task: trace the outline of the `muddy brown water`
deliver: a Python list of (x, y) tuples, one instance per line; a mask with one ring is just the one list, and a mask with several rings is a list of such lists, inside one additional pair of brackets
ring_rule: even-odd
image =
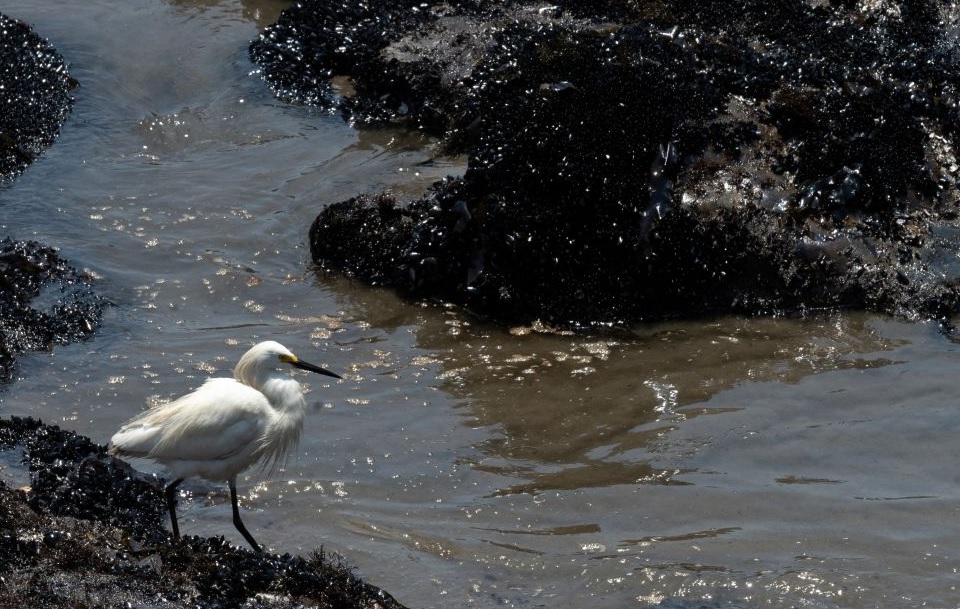
[[(510, 332), (478, 323), (458, 310), (414, 305), (347, 280), (318, 280), (308, 269), (307, 227), (323, 204), (388, 187), (415, 193), (432, 179), (460, 170), (452, 160), (429, 163), (431, 141), (398, 133), (354, 131), (337, 117), (275, 101), (255, 74), (245, 46), (285, 3), (265, 1), (140, 2), (23, 0), (4, 3), (3, 12), (31, 23), (63, 53), (81, 84), (74, 111), (56, 145), (8, 190), (0, 191), (1, 233), (57, 245), (67, 259), (99, 276), (99, 290), (115, 302), (95, 340), (23, 358), (17, 382), (0, 391), (0, 415), (34, 415), (105, 442), (122, 422), (146, 406), (187, 392), (210, 374), (227, 374), (250, 342), (275, 338), (308, 360), (344, 374), (342, 383), (304, 375), (311, 410), (296, 460), (267, 480), (254, 471), (241, 481), (245, 523), (273, 551), (306, 553), (320, 546), (343, 555), (368, 580), (412, 607), (641, 607), (672, 598), (765, 607), (845, 607), (958, 606), (957, 571), (960, 561), (957, 421), (957, 348), (932, 326), (854, 314), (828, 314), (804, 320), (722, 319), (641, 327), (630, 339)], [(223, 486), (193, 480), (181, 498), (181, 526), (187, 534), (223, 535), (240, 545)], [(136, 466), (163, 474), (146, 461)]]

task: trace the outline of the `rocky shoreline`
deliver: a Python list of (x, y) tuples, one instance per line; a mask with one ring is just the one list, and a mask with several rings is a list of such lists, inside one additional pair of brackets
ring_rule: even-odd
[[(124, 462), (107, 455), (105, 448), (79, 435), (33, 419), (13, 418), (0, 420), (0, 525), (0, 607), (117, 607), (122, 606), (177, 607), (227, 607), (274, 608), (295, 607), (403, 609), (388, 593), (360, 581), (344, 563), (326, 555), (321, 547), (308, 557), (259, 553), (228, 544), (223, 538), (185, 537), (174, 543), (167, 528), (167, 514), (161, 491), (163, 481), (137, 472)], [(11, 481), (29, 474), (30, 484), (13, 488)]]

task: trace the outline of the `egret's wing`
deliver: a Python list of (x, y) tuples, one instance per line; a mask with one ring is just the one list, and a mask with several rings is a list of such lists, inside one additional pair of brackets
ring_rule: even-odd
[(268, 401), (262, 393), (232, 379), (211, 379), (195, 391), (172, 402), (152, 409), (127, 423), (111, 438), (111, 448), (117, 453), (154, 458), (158, 460), (208, 460), (225, 458), (257, 441), (261, 436), (271, 409)]

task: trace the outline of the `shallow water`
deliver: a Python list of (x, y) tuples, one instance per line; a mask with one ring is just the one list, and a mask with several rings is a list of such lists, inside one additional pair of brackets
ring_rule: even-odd
[[(73, 113), (55, 146), (0, 197), (1, 234), (58, 245), (65, 257), (99, 277), (98, 290), (114, 302), (95, 340), (23, 358), (16, 383), (0, 391), (0, 414), (39, 416), (105, 443), (119, 424), (143, 408), (190, 390), (211, 374), (228, 374), (247, 344), (277, 338), (305, 359), (342, 373), (346, 381), (309, 377), (311, 411), (296, 460), (267, 480), (254, 471), (242, 482), (244, 519), (255, 536), (274, 551), (307, 553), (320, 546), (343, 555), (368, 580), (412, 607), (640, 607), (673, 598), (768, 607), (957, 606), (960, 553), (954, 405), (956, 347), (929, 324), (909, 324), (855, 314), (832, 314), (806, 320), (718, 320), (654, 325), (617, 338), (510, 332), (476, 322), (457, 310), (406, 304), (388, 292), (311, 274), (305, 232), (320, 208), (329, 203), (387, 187), (412, 193), (458, 166), (432, 158), (428, 139), (398, 133), (356, 132), (337, 117), (275, 101), (254, 73), (245, 46), (285, 3), (273, 1), (136, 2), (20, 0), (5, 3), (3, 12), (31, 23), (64, 54), (81, 86)], [(181, 498), (181, 526), (187, 534), (221, 534), (242, 545), (231, 524), (225, 487), (194, 480)]]

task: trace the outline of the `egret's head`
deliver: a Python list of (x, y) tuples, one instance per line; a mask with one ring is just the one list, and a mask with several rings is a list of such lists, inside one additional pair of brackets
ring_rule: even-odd
[(342, 378), (338, 375), (318, 366), (302, 361), (288, 349), (275, 341), (265, 341), (255, 345), (242, 356), (234, 371), (234, 377), (248, 385), (258, 387), (282, 364), (292, 365), (297, 368), (326, 375), (336, 378)]

